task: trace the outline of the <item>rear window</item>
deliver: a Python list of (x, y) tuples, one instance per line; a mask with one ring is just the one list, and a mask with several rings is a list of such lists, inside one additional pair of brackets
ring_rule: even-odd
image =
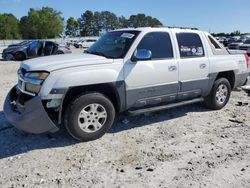
[(202, 44), (202, 42), (199, 35), (195, 33), (177, 33), (176, 35), (178, 43), (180, 53), (180, 57), (183, 58), (192, 58), (203, 57), (204, 55), (204, 48)]

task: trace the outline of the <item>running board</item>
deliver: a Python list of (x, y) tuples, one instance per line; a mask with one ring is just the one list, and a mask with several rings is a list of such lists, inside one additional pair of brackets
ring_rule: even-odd
[(131, 111), (129, 111), (127, 112), (131, 115), (134, 115), (143, 114), (143, 113), (159, 111), (168, 109), (181, 106), (186, 105), (192, 104), (195, 103), (203, 102), (205, 100), (202, 98), (198, 98), (194, 99), (185, 101), (182, 101), (177, 103), (173, 103), (161, 106), (159, 106), (148, 108)]

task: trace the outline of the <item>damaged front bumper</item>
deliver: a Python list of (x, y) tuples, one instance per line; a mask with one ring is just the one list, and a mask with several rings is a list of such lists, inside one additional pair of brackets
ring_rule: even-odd
[(51, 132), (55, 132), (59, 129), (58, 128), (53, 122), (50, 118), (45, 110), (40, 97), (38, 96), (32, 97), (28, 100), (24, 101), (20, 101), (20, 95), (22, 95), (15, 86), (11, 90), (6, 98), (4, 105), (4, 113), (7, 120), (14, 126), (19, 129), (29, 133), (39, 134), (40, 133)]

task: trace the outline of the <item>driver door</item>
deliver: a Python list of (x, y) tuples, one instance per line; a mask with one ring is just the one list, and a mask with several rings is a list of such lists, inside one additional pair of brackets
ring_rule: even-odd
[(29, 58), (32, 57), (36, 57), (37, 56), (38, 46), (38, 41), (33, 41), (29, 46), (27, 50), (27, 54)]
[(137, 47), (137, 50), (142, 49), (150, 50), (152, 54), (151, 60), (145, 60), (133, 62), (129, 59), (125, 64), (124, 69), (126, 88), (126, 94), (127, 108), (129, 109), (140, 108), (149, 106), (153, 106), (162, 104), (174, 102), (176, 100), (178, 88), (178, 61), (174, 58), (174, 54), (171, 37), (168, 32), (152, 32), (145, 35)]

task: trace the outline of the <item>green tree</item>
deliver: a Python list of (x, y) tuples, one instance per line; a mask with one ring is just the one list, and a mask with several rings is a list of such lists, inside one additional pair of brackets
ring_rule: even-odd
[(0, 15), (0, 39), (18, 39), (20, 38), (19, 27), (18, 29), (19, 20), (12, 14), (5, 14), (7, 13)]
[(151, 27), (162, 26), (162, 23), (157, 19), (150, 16), (146, 16), (145, 14), (138, 14), (136, 15), (131, 15), (129, 19), (128, 18), (128, 23), (129, 27)]
[(89, 10), (86, 10), (81, 16), (78, 20), (80, 27), (80, 32), (81, 36), (99, 36), (100, 32), (105, 32), (111, 30), (117, 29), (118, 28), (139, 27), (145, 27), (149, 26), (153, 27), (162, 25), (162, 23), (157, 19), (150, 16), (147, 16), (144, 14), (131, 15), (129, 19), (126, 19), (124, 16), (118, 17), (113, 13), (108, 11), (97, 12), (93, 12)]
[(106, 31), (113, 30), (119, 27), (119, 20), (117, 16), (113, 13), (108, 11), (96, 12), (92, 13), (94, 12), (87, 10), (88, 11), (84, 12), (78, 20), (80, 27), (80, 32), (81, 36), (99, 36), (100, 32)]
[(23, 16), (20, 20), (19, 25), (19, 29), (21, 33), (22, 37), (22, 38), (27, 39), (32, 35), (32, 33), (29, 26), (28, 18), (27, 16)]
[(123, 16), (122, 16), (118, 18), (118, 28), (128, 28), (129, 27), (129, 23), (128, 19), (127, 19)]
[(229, 35), (234, 36), (240, 36), (241, 34), (242, 33), (238, 30), (237, 30), (233, 32)]
[(95, 31), (96, 23), (96, 19), (92, 11), (87, 10), (87, 11), (84, 12), (78, 20), (80, 27), (80, 35), (83, 36), (94, 36), (96, 35)]
[(23, 27), (21, 23), (20, 26), (20, 30), (23, 38), (30, 39), (40, 39), (53, 38), (59, 36), (63, 31), (63, 23), (64, 19), (61, 15), (62, 13), (57, 11), (52, 8), (48, 7), (44, 7), (41, 9), (35, 9), (31, 8), (28, 13), (28, 17), (23, 17), (21, 18), (21, 22), (25, 24), (24, 25)]
[(102, 11), (100, 14), (101, 17), (100, 18), (102, 25), (102, 29), (106, 31), (113, 30), (117, 28), (118, 28), (119, 24), (119, 22), (118, 18), (114, 13), (107, 11)]
[(65, 34), (70, 36), (75, 37), (78, 35), (79, 29), (79, 23), (72, 17), (70, 17), (67, 21), (66, 29)]

